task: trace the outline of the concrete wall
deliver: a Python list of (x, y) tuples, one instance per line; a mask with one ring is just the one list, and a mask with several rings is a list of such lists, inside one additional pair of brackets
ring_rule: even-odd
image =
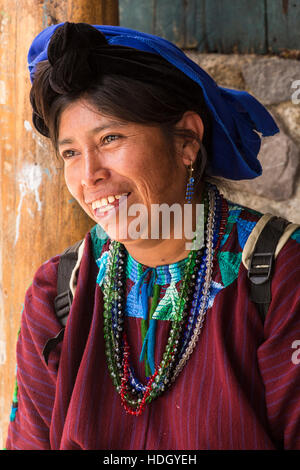
[(225, 186), (229, 188), (225, 193), (231, 200), (263, 212), (270, 212), (276, 215), (281, 215), (296, 223), (300, 223), (300, 174), (299, 170), (300, 152), (300, 62), (296, 51), (288, 53), (286, 58), (270, 55), (210, 54), (186, 51), (187, 55), (207, 71), (221, 86), (248, 91), (266, 106), (275, 119), (280, 129), (280, 133), (271, 137), (264, 138), (259, 156), (263, 169), (263, 175), (251, 181), (229, 182)]

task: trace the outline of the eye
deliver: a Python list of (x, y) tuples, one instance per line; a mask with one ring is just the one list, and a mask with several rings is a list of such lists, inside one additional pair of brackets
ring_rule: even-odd
[(102, 140), (102, 141), (104, 144), (108, 144), (116, 140), (121, 136), (118, 135), (109, 135), (105, 136)]
[(76, 151), (72, 150), (66, 150), (61, 153), (63, 154), (61, 154), (64, 159), (68, 159), (74, 157), (76, 155)]

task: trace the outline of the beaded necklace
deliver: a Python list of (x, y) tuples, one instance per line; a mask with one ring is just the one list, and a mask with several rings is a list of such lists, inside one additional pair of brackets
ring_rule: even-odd
[[(121, 397), (122, 405), (128, 413), (138, 416), (143, 412), (145, 405), (160, 396), (176, 379), (196, 346), (203, 324), (208, 303), (215, 253), (223, 235), (225, 224), (225, 203), (215, 186), (208, 185), (208, 213), (203, 247), (199, 250), (191, 250), (186, 262), (177, 302), (165, 350), (160, 363), (145, 385), (137, 380), (130, 364), (130, 349), (124, 329), (125, 306), (126, 300), (126, 262), (128, 254), (124, 246), (119, 242), (111, 240), (108, 254), (107, 269), (103, 284), (104, 304), (104, 330), (105, 348), (109, 372), (115, 387)], [(157, 302), (159, 295), (159, 286), (154, 285), (153, 302)]]

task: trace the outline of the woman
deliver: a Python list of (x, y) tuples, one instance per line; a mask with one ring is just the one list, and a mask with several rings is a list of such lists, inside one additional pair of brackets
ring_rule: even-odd
[[(66, 23), (49, 27), (34, 40), (28, 55), (32, 83), (31, 98), (34, 125), (40, 133), (50, 138), (59, 157), (63, 159), (67, 187), (84, 210), (98, 224), (87, 235), (79, 250), (79, 260), (72, 275), (74, 297), (64, 331), (55, 310), (59, 256), (49, 259), (37, 272), (26, 297), (17, 349), (17, 403), (9, 426), (7, 449), (300, 449), (299, 366), (292, 359), (292, 343), (299, 338), (299, 230), (294, 231), (277, 257), (272, 283), (272, 300), (264, 323), (255, 304), (250, 298), (247, 270), (242, 261), (242, 252), (250, 233), (260, 220), (261, 214), (226, 201), (214, 185), (206, 181), (208, 176), (222, 176), (228, 179), (254, 178), (262, 172), (257, 157), (260, 146), (260, 135), (272, 135), (279, 130), (266, 110), (247, 93), (218, 87), (208, 75), (173, 45), (163, 39), (118, 27)], [(165, 224), (158, 224), (157, 236), (148, 236), (156, 226), (150, 216), (151, 210), (161, 204), (168, 208), (175, 204), (177, 212), (189, 204), (194, 241), (201, 232), (201, 214), (196, 209), (204, 205), (204, 244), (190, 246), (191, 236), (175, 237), (178, 224), (170, 220), (170, 236), (164, 237)], [(133, 208), (146, 209), (137, 224)], [(43, 347), (59, 335), (49, 350)]]

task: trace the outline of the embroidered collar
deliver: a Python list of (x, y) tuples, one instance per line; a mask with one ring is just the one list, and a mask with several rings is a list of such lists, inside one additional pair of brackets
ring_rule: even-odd
[[(172, 305), (176, 300), (178, 293), (179, 282), (181, 281), (188, 258), (179, 261), (168, 265), (162, 265), (155, 268), (146, 266), (138, 262), (128, 253), (126, 269), (126, 273), (128, 289), (126, 304), (126, 314), (129, 316), (146, 319), (148, 315), (148, 298), (153, 296), (153, 288), (154, 284), (161, 286), (161, 301), (164, 297), (164, 302), (160, 303), (161, 307), (166, 304)], [(107, 268), (108, 251), (105, 251), (96, 262), (99, 268), (97, 283), (102, 287)], [(155, 311), (155, 316), (159, 318), (159, 313)], [(167, 319), (164, 312), (162, 319)]]
[(157, 285), (163, 286), (168, 284), (175, 283), (179, 282), (182, 278), (185, 266), (188, 258), (179, 261), (171, 264), (161, 265), (154, 268), (145, 266), (137, 261), (129, 254), (128, 255), (126, 273), (128, 278), (135, 283), (140, 281), (141, 277), (143, 277), (150, 283), (152, 279)]

